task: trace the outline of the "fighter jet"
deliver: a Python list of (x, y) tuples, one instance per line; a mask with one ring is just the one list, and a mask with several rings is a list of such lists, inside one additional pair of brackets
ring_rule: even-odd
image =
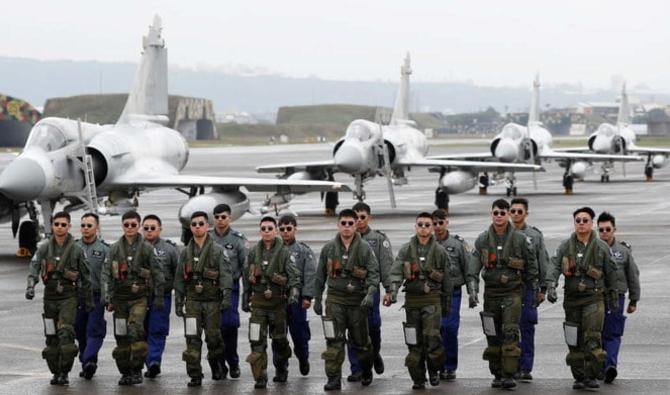
[[(616, 125), (605, 123), (601, 124), (589, 137), (587, 147), (566, 149), (565, 151), (576, 152), (593, 152), (603, 154), (634, 155), (646, 156), (645, 175), (648, 181), (652, 181), (654, 169), (658, 169), (667, 165), (670, 154), (670, 149), (664, 148), (643, 147), (636, 145), (636, 134), (631, 128), (629, 99), (626, 90), (626, 84), (624, 83), (622, 88), (620, 105)], [(612, 162), (604, 162), (601, 167), (601, 182), (610, 182), (610, 172), (614, 167)]]
[[(557, 161), (560, 166), (565, 168), (563, 183), (567, 193), (571, 193), (573, 179), (583, 179), (587, 172), (592, 169), (593, 162), (632, 161), (638, 161), (639, 158), (624, 155), (574, 152), (570, 152), (552, 149), (552, 135), (540, 121), (539, 112), (539, 90), (540, 86), (539, 75), (536, 75), (533, 86), (528, 122), (526, 126), (512, 122), (504, 125), (500, 133), (493, 138), (490, 143), (490, 152), (467, 154), (448, 155), (438, 157), (444, 159), (495, 160), (507, 163), (517, 163), (540, 164), (546, 161)], [(515, 171), (509, 171), (504, 176), (507, 196), (517, 195)]]
[[(297, 163), (275, 164), (256, 167), (259, 173), (281, 173), (280, 177), (289, 180), (334, 180), (334, 173), (343, 173), (351, 175), (355, 179), (354, 198), (360, 201), (365, 199), (364, 183), (379, 175), (386, 178), (392, 207), (396, 206), (393, 186), (407, 184), (406, 173), (412, 168), (423, 167), (439, 174), (435, 201), (438, 208), (448, 208), (449, 194), (462, 193), (474, 187), (478, 180), (478, 172), (533, 171), (542, 171), (541, 166), (534, 164), (505, 163), (459, 160), (444, 160), (426, 157), (429, 147), (425, 134), (416, 129), (416, 123), (409, 118), (409, 78), (412, 72), (408, 53), (401, 68), (400, 84), (392, 115), (388, 125), (361, 119), (352, 121), (347, 128), (344, 137), (335, 144), (331, 158), (320, 161)], [(327, 214), (331, 214), (337, 206), (337, 192), (326, 193), (325, 205)], [(280, 199), (266, 201), (268, 205), (287, 202)]]
[[(22, 153), (9, 163), (0, 176), (0, 214), (3, 221), (11, 221), (14, 236), (19, 235), (19, 255), (27, 255), (34, 250), (39, 236), (45, 230), (39, 223), (37, 208), (41, 211), (43, 224), (49, 224), (56, 204), (63, 202), (67, 211), (85, 208), (104, 214), (120, 213), (137, 206), (139, 193), (153, 189), (174, 188), (188, 195), (189, 199), (180, 209), (179, 217), (185, 230), (189, 228), (190, 214), (197, 210), (211, 212), (215, 204), (226, 203), (232, 207), (232, 217), (237, 218), (249, 209), (249, 200), (240, 187), (244, 187), (249, 191), (269, 191), (279, 195), (292, 193), (343, 191), (350, 190), (340, 183), (322, 181), (211, 177), (179, 174), (188, 162), (189, 146), (180, 133), (166, 126), (168, 109), (167, 78), (167, 49), (161, 34), (161, 19), (156, 15), (147, 36), (143, 37), (143, 52), (133, 87), (118, 122), (112, 125), (100, 125), (53, 117), (43, 119), (33, 127)], [(30, 218), (20, 223), (21, 218), (26, 212)], [(104, 204), (98, 205), (104, 196)]]

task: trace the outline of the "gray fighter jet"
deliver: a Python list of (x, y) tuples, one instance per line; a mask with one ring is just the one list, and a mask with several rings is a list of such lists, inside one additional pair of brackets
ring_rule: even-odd
[[(569, 152), (591, 152), (603, 154), (632, 155), (646, 157), (645, 172), (646, 180), (652, 181), (654, 169), (659, 169), (667, 165), (670, 154), (670, 148), (649, 147), (637, 146), (636, 141), (637, 137), (631, 126), (629, 101), (625, 82), (622, 88), (620, 105), (616, 124), (604, 123), (599, 126), (594, 133), (591, 134), (588, 139), (587, 147), (573, 148), (562, 150)], [(610, 161), (602, 163), (601, 170), (601, 182), (610, 182), (610, 173), (614, 168), (613, 163)], [(625, 166), (623, 168), (625, 177)]]
[[(57, 203), (64, 203), (67, 211), (83, 208), (105, 214), (120, 213), (137, 206), (140, 192), (161, 188), (175, 188), (188, 195), (189, 199), (180, 209), (179, 216), (185, 230), (189, 229), (190, 214), (197, 210), (211, 212), (215, 204), (226, 203), (231, 206), (234, 219), (240, 216), (249, 209), (249, 200), (240, 187), (244, 187), (249, 191), (268, 191), (280, 195), (294, 193), (344, 191), (350, 190), (340, 183), (322, 181), (211, 177), (179, 174), (188, 162), (189, 145), (179, 132), (166, 127), (168, 108), (167, 79), (167, 50), (161, 34), (161, 19), (156, 16), (147, 36), (143, 37), (143, 53), (132, 90), (118, 122), (113, 125), (100, 125), (59, 118), (46, 118), (34, 125), (23, 151), (0, 173), (0, 215), (2, 221), (11, 221), (14, 236), (19, 235), (19, 255), (27, 255), (33, 251), (40, 234), (46, 230), (40, 224), (38, 213), (39, 206), (43, 224), (48, 224)], [(30, 218), (20, 223), (26, 212)]]
[[(331, 158), (321, 161), (297, 163), (275, 164), (257, 167), (259, 173), (281, 173), (280, 177), (289, 180), (334, 180), (334, 173), (346, 173), (355, 178), (354, 198), (360, 201), (365, 199), (363, 183), (377, 176), (386, 177), (392, 207), (396, 207), (393, 185), (407, 185), (406, 173), (413, 168), (422, 167), (438, 174), (435, 204), (439, 208), (447, 209), (450, 194), (461, 193), (473, 188), (477, 184), (479, 172), (542, 171), (541, 166), (533, 164), (504, 163), (461, 160), (445, 160), (427, 156), (429, 145), (424, 133), (416, 129), (416, 123), (409, 118), (409, 78), (411, 71), (409, 53), (401, 67), (400, 87), (396, 99), (392, 116), (388, 125), (366, 120), (355, 120), (350, 123), (343, 138), (335, 144)], [(329, 192), (325, 196), (326, 214), (332, 213), (337, 205), (337, 192)], [(268, 206), (288, 203), (283, 196), (266, 201)]]
[[(539, 89), (540, 87), (539, 76), (536, 75), (533, 86), (528, 122), (526, 126), (512, 122), (504, 125), (500, 133), (490, 141), (490, 152), (460, 154), (439, 156), (443, 159), (459, 159), (487, 161), (491, 160), (509, 163), (526, 163), (539, 164), (549, 161), (554, 161), (564, 168), (563, 183), (567, 192), (572, 190), (572, 180), (577, 179), (582, 179), (593, 167), (594, 162), (605, 163), (635, 161), (639, 162), (640, 158), (613, 153), (571, 152), (567, 150), (557, 150), (552, 148), (552, 135), (540, 121)], [(505, 173), (503, 178), (506, 185), (506, 196), (517, 195), (515, 172), (513, 170)]]

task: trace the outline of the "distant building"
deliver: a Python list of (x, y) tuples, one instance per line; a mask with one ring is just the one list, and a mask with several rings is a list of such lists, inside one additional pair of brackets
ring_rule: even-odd
[(5, 147), (23, 147), (33, 125), (41, 119), (42, 115), (37, 109), (27, 102), (11, 96), (0, 94), (0, 146)]

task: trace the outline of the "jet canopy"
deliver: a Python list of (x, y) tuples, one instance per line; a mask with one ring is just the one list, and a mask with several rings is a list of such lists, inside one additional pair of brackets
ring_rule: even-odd
[(362, 142), (370, 140), (375, 140), (381, 137), (381, 128), (377, 124), (367, 121), (361, 120), (357, 120), (352, 122), (347, 128), (345, 135), (345, 139), (354, 139), (358, 140)]
[(603, 136), (611, 137), (617, 134), (617, 128), (614, 126), (610, 124), (604, 123), (599, 126), (596, 133)]
[(59, 128), (52, 124), (43, 122), (38, 122), (32, 129), (26, 143), (25, 148), (38, 147), (47, 152), (58, 150), (66, 146), (67, 142), (66, 136), (64, 134)]
[(514, 140), (519, 140), (523, 138), (526, 134), (526, 127), (513, 123), (511, 123), (504, 126), (500, 134), (500, 138), (506, 138)]

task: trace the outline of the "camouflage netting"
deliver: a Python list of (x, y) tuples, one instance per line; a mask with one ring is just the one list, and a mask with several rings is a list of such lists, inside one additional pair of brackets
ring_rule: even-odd
[(20, 99), (4, 95), (0, 95), (0, 121), (9, 120), (13, 120), (21, 122), (28, 122), (33, 125), (41, 119), (41, 114), (29, 103)]

